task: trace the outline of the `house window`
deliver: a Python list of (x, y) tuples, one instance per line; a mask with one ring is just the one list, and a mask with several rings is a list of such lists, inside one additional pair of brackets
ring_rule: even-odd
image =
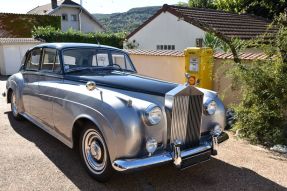
[(73, 14), (71, 16), (71, 20), (74, 21), (78, 21), (78, 19), (77, 15)]
[(156, 48), (158, 50), (175, 50), (175, 45), (157, 45)]
[(66, 14), (62, 14), (62, 20), (64, 21), (68, 21), (68, 15)]
[(203, 47), (203, 39), (201, 38), (197, 38), (196, 41), (196, 47)]

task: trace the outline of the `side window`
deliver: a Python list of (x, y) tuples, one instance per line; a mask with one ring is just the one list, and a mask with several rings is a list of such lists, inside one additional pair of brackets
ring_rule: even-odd
[(60, 59), (59, 61), (59, 56), (58, 52), (57, 52), (54, 65), (53, 72), (56, 73), (61, 73), (62, 69), (61, 71)]
[(61, 71), (61, 69), (59, 61), (59, 56), (56, 49), (52, 49), (46, 48), (48, 49), (44, 49), (43, 54), (43, 62), (41, 66), (41, 70), (51, 72), (60, 73)]
[(113, 65), (114, 64), (119, 65), (121, 68), (126, 69), (125, 55), (121, 54), (112, 54)]
[(122, 69), (130, 70), (134, 70), (130, 61), (128, 58), (128, 56), (122, 53), (112, 53), (112, 58), (113, 64), (119, 65)]
[(32, 50), (27, 61), (26, 70), (38, 70), (39, 68), (40, 61), (41, 57), (41, 49), (34, 49), (36, 50)]

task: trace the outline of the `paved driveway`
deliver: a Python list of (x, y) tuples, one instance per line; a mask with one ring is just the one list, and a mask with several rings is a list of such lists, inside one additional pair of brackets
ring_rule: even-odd
[[(250, 145), (243, 141), (237, 140), (231, 136), (230, 140), (220, 147), (218, 156), (206, 163), (201, 164), (184, 171), (179, 171), (168, 165), (150, 169), (141, 172), (125, 175), (121, 174), (115, 175), (110, 182), (103, 184), (97, 182), (90, 178), (80, 164), (80, 160), (76, 152), (68, 148), (60, 142), (32, 124), (27, 121), (18, 122), (14, 120), (10, 111), (10, 105), (5, 104), (5, 99), (0, 97), (0, 190), (91, 190), (199, 190), (287, 190), (287, 158), (283, 156), (278, 156), (260, 147)], [(0, 80), (0, 92), (4, 91), (5, 83), (5, 79)]]

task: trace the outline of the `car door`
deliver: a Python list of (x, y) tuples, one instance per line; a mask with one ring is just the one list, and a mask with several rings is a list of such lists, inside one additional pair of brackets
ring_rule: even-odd
[(57, 98), (57, 89), (58, 85), (62, 82), (62, 78), (61, 66), (59, 60), (59, 55), (56, 49), (48, 48), (44, 48), (43, 51), (43, 57), (40, 69), (38, 80), (38, 90), (39, 96), (37, 112), (37, 118), (43, 123), (48, 126), (52, 129), (54, 129), (53, 112), (53, 100)]
[(37, 108), (38, 80), (38, 74), (41, 58), (41, 51), (43, 51), (39, 48), (35, 48), (28, 53), (24, 69), (22, 73), (22, 74), (24, 81), (24, 85), (22, 93), (23, 102), (25, 113), (34, 116), (36, 115), (35, 110)]

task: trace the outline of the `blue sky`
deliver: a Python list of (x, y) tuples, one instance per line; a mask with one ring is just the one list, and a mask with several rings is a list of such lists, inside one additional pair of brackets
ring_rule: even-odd
[[(188, 1), (186, 0), (83, 0), (83, 5), (86, 9), (92, 13), (105, 13), (124, 12), (130, 9), (130, 8), (148, 6), (153, 6), (157, 5), (160, 6), (166, 3), (167, 4), (175, 4), (179, 2), (179, 1), (186, 2)], [(25, 13), (35, 7), (39, 5), (47, 4), (51, 1), (49, 0), (0, 0), (2, 1), (0, 7), (0, 12), (21, 13)], [(78, 3), (81, 1), (79, 0), (73, 0)]]

